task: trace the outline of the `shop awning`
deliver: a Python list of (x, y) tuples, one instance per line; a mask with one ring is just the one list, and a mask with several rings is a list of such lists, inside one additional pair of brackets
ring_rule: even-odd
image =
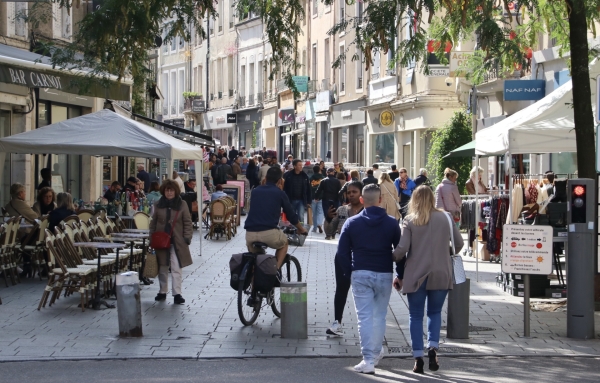
[(0, 44), (0, 82), (34, 88), (50, 88), (73, 94), (126, 101), (130, 101), (130, 81), (123, 80), (119, 83), (116, 76), (106, 75), (106, 81), (90, 79), (89, 85), (85, 78), (91, 72), (83, 70), (69, 70), (53, 66), (49, 57), (44, 56), (21, 49)]
[(305, 133), (305, 129), (304, 128), (300, 128), (288, 132), (282, 133), (281, 132), (281, 136), (288, 136), (298, 134), (303, 134)]
[(475, 155), (475, 151), (476, 141), (474, 140), (453, 150), (450, 153), (443, 157), (444, 158), (457, 157), (474, 157)]
[[(568, 152), (576, 152), (576, 145), (574, 115), (572, 107), (573, 100), (572, 95), (572, 81), (568, 81), (542, 99), (490, 127), (477, 132), (475, 152), (479, 155), (501, 155), (507, 152), (511, 154), (530, 154)], [(592, 97), (590, 101), (595, 110), (596, 85), (595, 80), (600, 73), (600, 60), (595, 60), (590, 66), (590, 80), (592, 92)]]

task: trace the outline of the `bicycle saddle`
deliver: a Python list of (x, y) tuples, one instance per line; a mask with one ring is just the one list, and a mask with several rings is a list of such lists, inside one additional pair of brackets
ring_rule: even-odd
[(262, 242), (254, 242), (251, 244), (255, 247), (265, 249), (269, 247), (268, 245)]

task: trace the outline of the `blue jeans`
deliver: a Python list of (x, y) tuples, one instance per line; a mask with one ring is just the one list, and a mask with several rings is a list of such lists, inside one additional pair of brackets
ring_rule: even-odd
[(426, 290), (427, 278), (416, 292), (407, 294), (409, 306), (409, 323), (413, 353), (415, 358), (424, 356), (423, 332), (423, 319), (425, 303), (427, 300), (427, 331), (428, 347), (438, 348), (440, 335), (441, 323), (441, 312), (448, 290)]
[(372, 364), (381, 351), (385, 331), (387, 310), (389, 303), (391, 294), (393, 277), (393, 273), (381, 273), (364, 270), (352, 271), (351, 279), (351, 283), (358, 323), (358, 328), (360, 337), (361, 351), (364, 361)]
[(318, 201), (314, 200), (311, 202), (311, 206), (313, 214), (313, 231), (317, 231), (317, 226), (319, 226), (323, 224), (324, 220), (324, 214), (321, 201)]
[(297, 215), (300, 222), (306, 222), (304, 218), (305, 212), (305, 208), (306, 206), (303, 200), (292, 200), (290, 201), (294, 210)]

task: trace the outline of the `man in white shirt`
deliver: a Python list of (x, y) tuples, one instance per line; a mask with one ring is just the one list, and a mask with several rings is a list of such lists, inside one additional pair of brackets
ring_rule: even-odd
[(174, 170), (173, 173), (173, 180), (179, 185), (181, 194), (182, 193), (185, 193), (185, 188), (183, 180), (179, 177), (178, 172)]
[(261, 184), (265, 180), (267, 172), (271, 167), (269, 163), (269, 159), (268, 158), (264, 158), (263, 161), (263, 163), (259, 170), (259, 174), (258, 174)]
[(377, 164), (373, 164), (372, 167), (373, 171), (373, 175), (378, 181), (380, 176), (382, 172), (383, 171), (379, 170), (379, 165)]

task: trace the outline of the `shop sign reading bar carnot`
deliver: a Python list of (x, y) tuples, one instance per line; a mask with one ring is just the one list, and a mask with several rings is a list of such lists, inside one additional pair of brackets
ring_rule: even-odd
[(40, 73), (19, 68), (20, 69), (8, 67), (6, 68), (2, 68), (4, 73), (0, 73), (0, 76), (6, 77), (6, 80), (11, 79), (9, 81), (1, 81), (25, 86), (32, 88), (52, 88), (62, 90), (61, 78), (58, 76)]
[(548, 275), (552, 273), (553, 229), (551, 226), (532, 225), (503, 225), (503, 239), (502, 271), (506, 273)]

